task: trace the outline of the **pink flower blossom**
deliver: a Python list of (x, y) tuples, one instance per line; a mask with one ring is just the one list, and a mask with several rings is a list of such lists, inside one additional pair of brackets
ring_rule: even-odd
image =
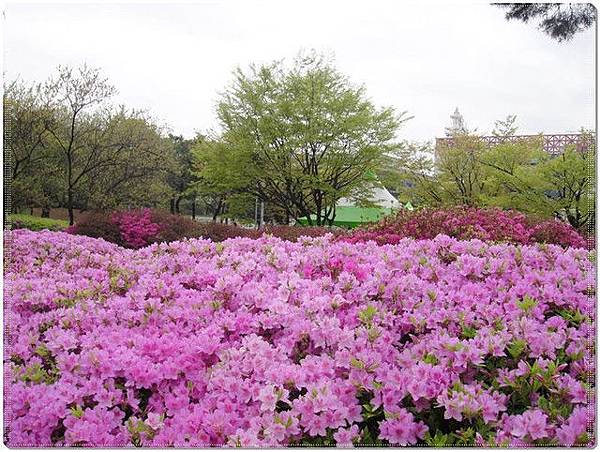
[[(233, 446), (270, 447), (335, 441), (342, 445), (381, 431), (375, 441), (407, 446), (424, 443), (426, 431), (434, 438), (442, 423), (453, 426), (451, 439), (463, 435), (466, 426), (486, 424), (481, 440), (520, 446), (553, 439), (565, 445), (591, 444), (593, 427), (594, 387), (587, 374), (594, 371), (595, 309), (589, 289), (594, 283), (593, 266), (585, 249), (483, 242), (485, 230), (474, 228), (468, 232), (479, 237), (466, 241), (444, 236), (421, 240), (401, 238), (396, 245), (342, 242), (327, 236), (292, 242), (271, 237), (230, 239), (218, 245), (200, 238), (127, 250), (99, 239), (54, 232), (6, 231), (8, 257), (5, 267), (5, 415), (8, 446), (183, 447)], [(461, 222), (435, 217), (449, 229), (461, 231)], [(573, 414), (564, 420), (548, 405)]]

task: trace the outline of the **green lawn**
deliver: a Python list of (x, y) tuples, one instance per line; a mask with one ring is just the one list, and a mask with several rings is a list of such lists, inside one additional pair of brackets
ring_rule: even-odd
[(12, 227), (12, 229), (20, 229), (22, 228), (34, 231), (39, 231), (45, 229), (56, 231), (62, 230), (68, 227), (68, 222), (64, 220), (58, 220), (33, 216), (25, 214), (12, 214), (8, 216), (8, 220)]

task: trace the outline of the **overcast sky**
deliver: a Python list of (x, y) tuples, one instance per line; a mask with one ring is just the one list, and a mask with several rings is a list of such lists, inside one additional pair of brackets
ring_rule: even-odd
[(84, 62), (99, 67), (119, 91), (117, 102), (148, 110), (175, 133), (187, 135), (218, 128), (214, 108), (220, 90), (229, 82), (234, 67), (284, 58), (292, 59), (302, 48), (334, 53), (337, 67), (354, 82), (364, 84), (371, 99), (378, 105), (390, 105), (415, 117), (399, 131), (399, 137), (414, 140), (430, 140), (443, 135), (453, 109), (458, 106), (468, 126), (486, 134), (493, 128), (494, 120), (516, 113), (521, 133), (555, 133), (576, 131), (582, 126), (595, 126), (595, 31), (588, 30), (566, 43), (556, 42), (537, 29), (536, 25), (505, 21), (503, 10), (485, 3), (408, 3), (403, 1), (217, 0), (191, 3), (130, 3), (95, 4), (9, 3), (5, 8), (4, 46), (5, 52), (4, 68), (7, 79), (45, 80), (59, 64), (77, 65)]

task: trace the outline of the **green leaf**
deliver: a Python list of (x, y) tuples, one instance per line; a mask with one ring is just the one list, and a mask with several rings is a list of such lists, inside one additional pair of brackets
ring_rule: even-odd
[(476, 335), (478, 330), (476, 328), (469, 326), (463, 326), (462, 329), (461, 334), (461, 338), (464, 339), (470, 339), (475, 338)]
[(357, 369), (363, 369), (365, 368), (365, 364), (360, 360), (356, 358), (352, 357), (354, 358), (351, 358), (350, 363), (351, 366)]
[(79, 419), (83, 416), (84, 412), (84, 410), (78, 405), (74, 406), (76, 407), (71, 407), (70, 411), (73, 416)]
[(433, 438), (428, 431), (425, 435), (424, 440), (427, 445), (434, 447), (442, 447), (452, 445), (452, 440), (449, 434), (443, 434), (440, 432), (436, 432)]
[(526, 295), (521, 301), (517, 301), (517, 306), (522, 310), (525, 315), (529, 314), (538, 304), (538, 301)]
[(527, 345), (526, 341), (522, 339), (515, 339), (508, 345), (507, 349), (510, 355), (513, 359), (515, 359), (519, 358), (524, 351), (526, 349)]
[(368, 305), (366, 308), (359, 312), (358, 316), (360, 321), (364, 324), (369, 324), (374, 318), (378, 311), (376, 307), (372, 305)]
[(430, 353), (424, 357), (423, 362), (424, 362), (428, 364), (435, 365), (439, 363), (439, 361), (436, 356)]

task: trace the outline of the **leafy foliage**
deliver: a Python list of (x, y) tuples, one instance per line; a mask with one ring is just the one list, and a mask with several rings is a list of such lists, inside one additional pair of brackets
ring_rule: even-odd
[(507, 20), (517, 19), (526, 23), (535, 19), (539, 19), (539, 28), (552, 38), (560, 41), (567, 41), (573, 38), (576, 33), (583, 31), (593, 26), (596, 20), (597, 14), (596, 7), (590, 3), (509, 3), (505, 4), (498, 2), (497, 6), (504, 8), (508, 10), (505, 16)]
[(594, 202), (593, 179), (595, 152), (593, 135), (583, 129), (581, 141), (588, 148), (580, 150), (569, 146), (561, 155), (551, 155), (543, 150), (541, 136), (514, 142), (506, 142), (490, 147), (475, 135), (457, 135), (448, 143), (440, 144), (435, 151), (425, 146), (417, 148), (418, 152), (404, 152), (398, 160), (404, 167), (395, 178), (401, 182), (409, 182), (412, 188), (406, 191), (417, 204), (431, 206), (465, 205), (477, 207), (488, 207), (492, 206), (517, 210), (545, 218), (564, 218), (576, 229), (583, 230), (592, 221), (594, 214)]
[(26, 229), (34, 231), (40, 231), (45, 229), (53, 231), (60, 231), (66, 229), (68, 226), (68, 222), (61, 220), (57, 220), (48, 218), (44, 218), (23, 214), (12, 214), (7, 217), (12, 230), (13, 229)]
[[(219, 102), (217, 111), (223, 130), (222, 136), (215, 140), (223, 152), (207, 160), (199, 173), (201, 180), (214, 181), (208, 186), (214, 188), (215, 182), (235, 180), (244, 186), (246, 191), (283, 209), (289, 218), (309, 217), (315, 213), (317, 226), (327, 224), (333, 219), (335, 202), (341, 197), (360, 196), (371, 171), (375, 170), (383, 155), (394, 147), (393, 140), (396, 129), (405, 119), (403, 114), (398, 115), (390, 108), (377, 108), (367, 99), (364, 87), (356, 87), (325, 58), (312, 54), (300, 55), (289, 70), (280, 61), (258, 67), (252, 66), (248, 73), (239, 69), (235, 72), (233, 83), (227, 87)], [(224, 171), (228, 172), (227, 180), (217, 176)]]
[(176, 164), (172, 143), (163, 136), (163, 130), (144, 112), (113, 106), (110, 101), (117, 91), (101, 74), (99, 70), (84, 65), (78, 68), (59, 67), (56, 75), (42, 84), (29, 86), (16, 82), (9, 84), (5, 91), (5, 155), (10, 167), (11, 197), (15, 208), (38, 206), (47, 211), (53, 207), (67, 207), (70, 221), (73, 225), (73, 208), (102, 209), (133, 205), (156, 205), (157, 201), (169, 194), (170, 190), (166, 183), (166, 174)]

